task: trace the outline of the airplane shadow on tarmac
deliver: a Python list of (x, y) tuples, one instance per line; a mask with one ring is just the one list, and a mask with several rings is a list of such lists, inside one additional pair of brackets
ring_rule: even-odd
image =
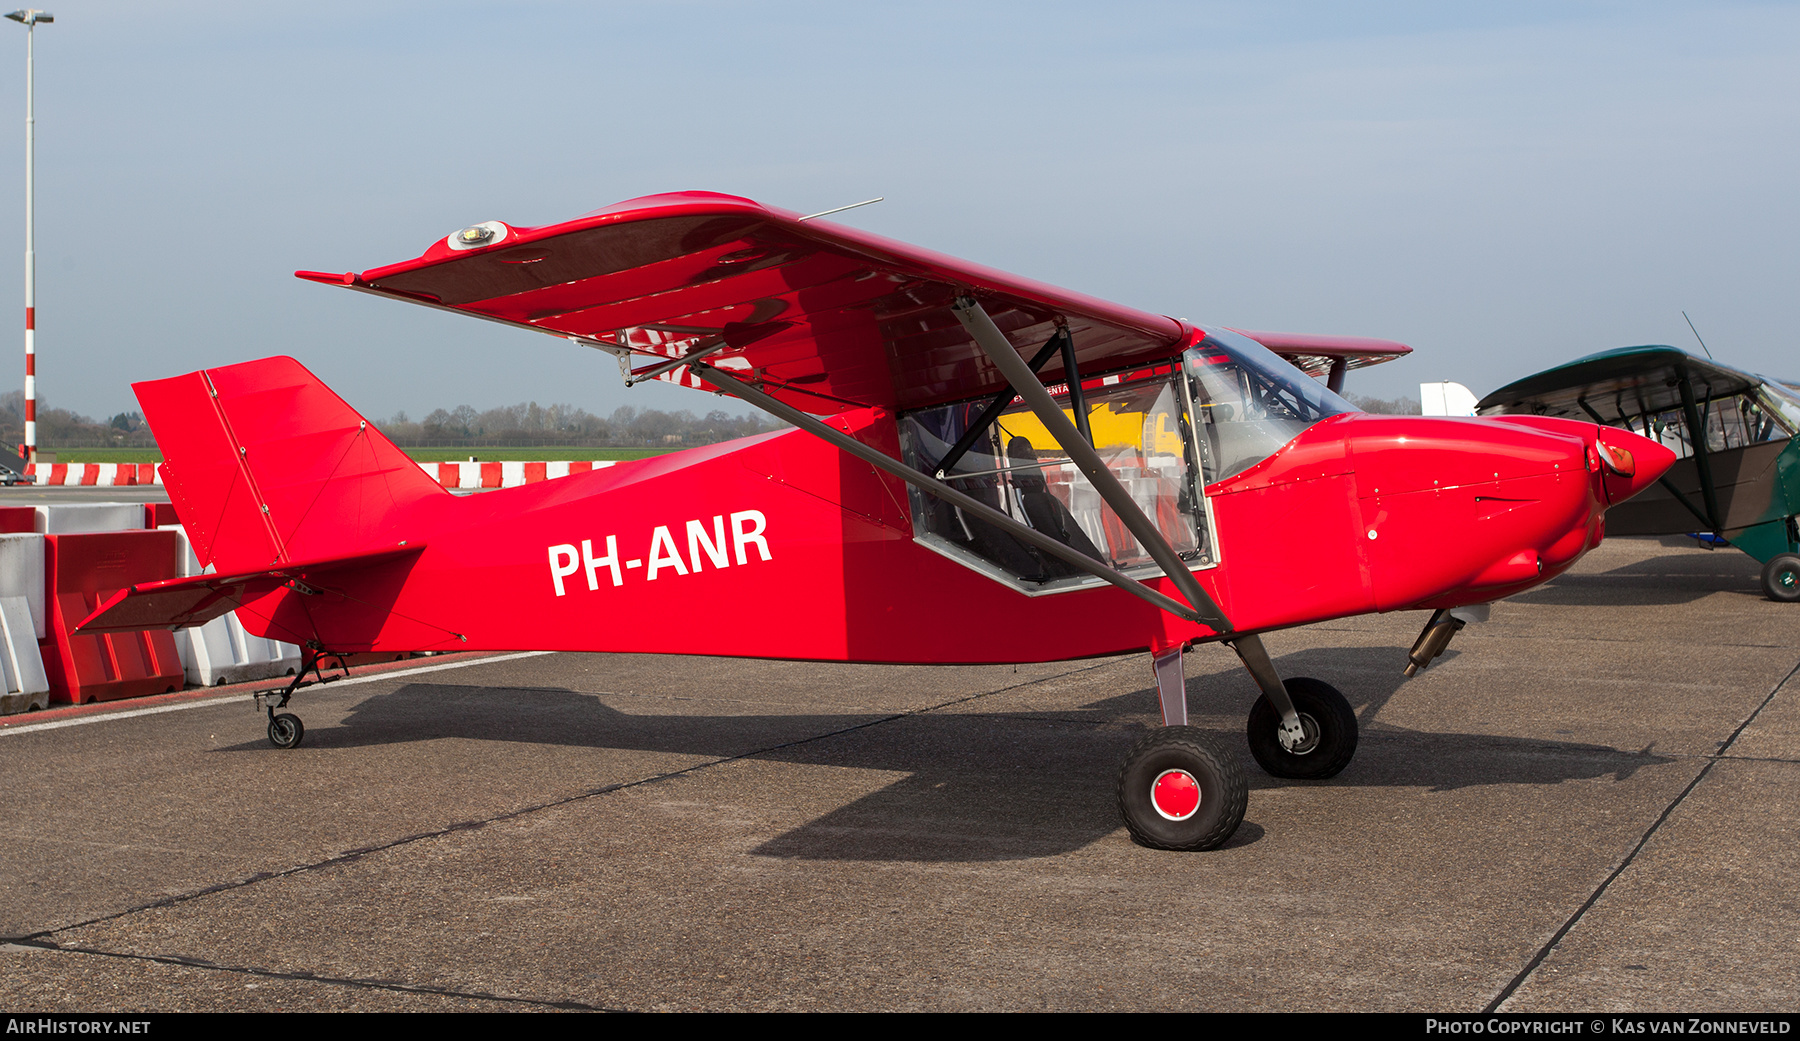
[[(1156, 694), (1150, 686), (1076, 707), (984, 713), (944, 710), (895, 719), (891, 713), (743, 715), (691, 714), (637, 714), (613, 708), (598, 695), (556, 688), (513, 688), (414, 683), (356, 704), (341, 726), (308, 729), (307, 747), (322, 750), (453, 738), (623, 750), (903, 773), (903, 777), (762, 844), (753, 852), (771, 857), (865, 861), (966, 862), (1025, 859), (1063, 854), (1095, 842), (1121, 827), (1113, 792), (1118, 768), (1128, 748), (1156, 725)], [(1330, 677), (1358, 708), (1363, 727), (1356, 759), (1342, 775), (1319, 784), (1452, 790), (1476, 785), (1551, 784), (1609, 776), (1622, 781), (1644, 767), (1672, 762), (1665, 757), (1592, 745), (1481, 734), (1413, 731), (1375, 723), (1379, 710), (1401, 685), (1395, 647), (1313, 649), (1277, 659), (1282, 674)], [(1257, 691), (1240, 669), (1189, 679), (1190, 719), (1238, 756), (1253, 789), (1303, 784), (1269, 777), (1249, 757), (1242, 726)], [(1263, 828), (1248, 819), (1229, 845), (1240, 846), (1260, 839)], [(641, 775), (591, 778), (595, 789), (644, 779)], [(246, 743), (222, 751), (268, 750), (266, 744)], [(795, 783), (838, 784), (801, 777)], [(632, 699), (628, 703), (655, 704), (661, 699)]]
[(1596, 574), (1564, 574), (1539, 587), (1507, 598), (1509, 603), (1549, 606), (1660, 606), (1690, 603), (1722, 592), (1761, 600), (1760, 565), (1749, 556), (1730, 548), (1705, 550), (1684, 539), (1672, 544), (1666, 538), (1663, 542), (1672, 552)]

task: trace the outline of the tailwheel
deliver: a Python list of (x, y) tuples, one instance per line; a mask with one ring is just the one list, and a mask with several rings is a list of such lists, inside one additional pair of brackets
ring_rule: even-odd
[(1236, 761), (1224, 753), (1207, 733), (1188, 726), (1165, 727), (1139, 741), (1126, 756), (1118, 781), (1117, 792), (1120, 808), (1134, 841), (1151, 848), (1186, 851), (1214, 849), (1224, 844), (1241, 824), (1247, 804), (1247, 783)]
[(304, 736), (304, 726), (298, 717), (290, 713), (271, 714), (268, 729), (268, 738), (276, 748), (289, 749), (299, 746)]
[(1354, 754), (1358, 737), (1357, 720), (1348, 700), (1334, 687), (1319, 680), (1301, 677), (1287, 680), (1283, 685), (1301, 723), (1301, 733), (1296, 737), (1282, 734), (1282, 716), (1266, 696), (1259, 697), (1248, 716), (1247, 733), (1250, 749), (1258, 764), (1273, 777), (1314, 780), (1335, 776), (1348, 765)]
[(1768, 561), (1762, 570), (1761, 581), (1764, 592), (1769, 599), (1779, 602), (1791, 602), (1800, 601), (1800, 555), (1790, 554), (1779, 554)]

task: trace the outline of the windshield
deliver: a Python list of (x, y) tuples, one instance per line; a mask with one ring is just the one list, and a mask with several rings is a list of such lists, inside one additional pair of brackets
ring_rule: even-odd
[(1789, 434), (1800, 429), (1800, 396), (1795, 390), (1767, 377), (1761, 377), (1764, 381), (1760, 390), (1770, 409), (1781, 417), (1779, 421)]
[(1358, 411), (1355, 407), (1251, 339), (1228, 330), (1209, 330), (1206, 338), (1183, 356), (1194, 402), (1204, 481), (1207, 485), (1233, 475), (1265, 459), (1312, 424), (1331, 415)]

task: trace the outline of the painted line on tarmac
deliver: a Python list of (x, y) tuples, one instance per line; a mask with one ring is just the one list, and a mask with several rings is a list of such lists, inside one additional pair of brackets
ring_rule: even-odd
[[(241, 704), (244, 696), (241, 692), (228, 695), (110, 713), (89, 715), (59, 720), (0, 728), (1, 737), (186, 710), (230, 704)], [(556, 653), (552, 651), (528, 651), (345, 678), (331, 681), (328, 685), (331, 689), (347, 686), (402, 678), (471, 666), (529, 658)]]
[[(0, 937), (0, 943), (61, 949), (49, 937), (243, 888), (353, 862), (403, 848), (415, 843), (475, 830), (620, 792), (650, 786), (713, 768), (903, 720), (914, 718), (1110, 665), (1114, 659), (1107, 658), (1080, 665), (1065, 674), (1029, 678), (1005, 687), (960, 696), (929, 706), (894, 713), (753, 750), (730, 754), (660, 773), (580, 791), (476, 819), (451, 824), (429, 831), (404, 836), (284, 869), (263, 872), (166, 897), (144, 904), (16, 937)], [(84, 947), (80, 952), (129, 959), (158, 960), (152, 956)], [(494, 661), (556, 652), (529, 652), (481, 660)]]
[(409, 983), (395, 980), (332, 976), (304, 971), (283, 971), (213, 962), (202, 959), (182, 956), (123, 953), (104, 949), (72, 945), (58, 945), (47, 942), (0, 942), (0, 953), (52, 953), (84, 955), (237, 974), (254, 978), (321, 983), (363, 989), (454, 998), (474, 1002), (491, 1002), (574, 1011), (623, 1012), (627, 1009), (598, 1006), (576, 1001), (526, 997)]
[(1510, 1011), (1503, 1008), (1556, 950), (1560, 943), (1583, 919), (1586, 913), (1598, 903), (1613, 883), (1621, 877), (1690, 794), (1694, 792), (1718, 763), (1732, 757), (1726, 755), (1729, 749), (1785, 686), (1800, 673), (1800, 664), (1796, 664), (1771, 690), (1720, 746), (1717, 754), (1705, 757), (1708, 761), (1650, 825), (1636, 844), (1524, 967), (1485, 1007), (1482, 1014)]

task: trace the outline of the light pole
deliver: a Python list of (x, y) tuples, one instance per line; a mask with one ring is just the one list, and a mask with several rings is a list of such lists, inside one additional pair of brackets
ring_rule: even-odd
[(24, 442), (21, 446), (21, 454), (25, 463), (36, 463), (35, 380), (35, 263), (34, 236), (34, 136), (33, 91), (34, 82), (33, 41), (35, 25), (52, 23), (55, 19), (50, 13), (34, 9), (24, 9), (5, 14), (6, 18), (20, 22), (27, 28), (27, 82), (26, 161), (25, 344), (26, 366), (24, 386)]

